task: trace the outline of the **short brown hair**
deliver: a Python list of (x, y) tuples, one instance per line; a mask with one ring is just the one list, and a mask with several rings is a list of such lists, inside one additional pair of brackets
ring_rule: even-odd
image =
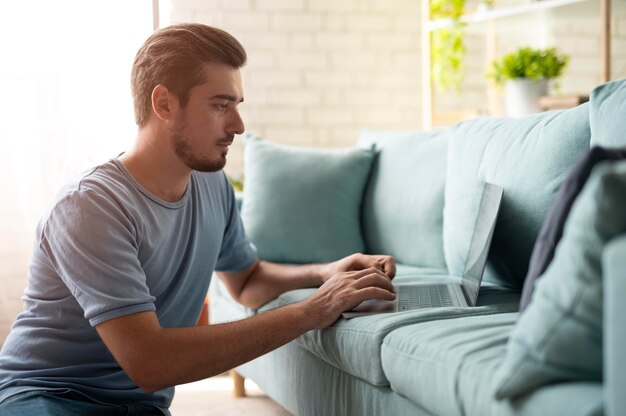
[(144, 43), (138, 51), (133, 66), (131, 74), (131, 85), (134, 104), (136, 124), (141, 128), (146, 124), (152, 109), (151, 102), (151, 92), (157, 85), (162, 84), (175, 94), (183, 107), (188, 102), (190, 89), (205, 82), (204, 64), (211, 62), (217, 62), (229, 65), (235, 68), (241, 68), (246, 63), (246, 53), (243, 47), (233, 36), (222, 30), (201, 24), (191, 24), (186, 23), (172, 25), (155, 31)]

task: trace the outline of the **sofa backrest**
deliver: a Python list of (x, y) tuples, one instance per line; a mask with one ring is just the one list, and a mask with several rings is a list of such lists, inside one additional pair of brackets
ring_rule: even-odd
[(450, 129), (444, 205), (443, 232), (444, 251), (447, 267), (451, 274), (460, 275), (464, 268), (482, 190), (482, 182), (490, 182), (504, 188), (504, 196), (491, 250), (490, 267), (484, 279), (520, 289), (527, 270), (532, 249), (542, 223), (557, 191), (572, 165), (590, 147), (589, 104), (585, 103), (573, 109), (546, 112), (519, 119), (488, 117), (482, 117), (457, 124)]
[(403, 132), (364, 130), (359, 137), (359, 145), (368, 147), (374, 144), (377, 152), (365, 191), (362, 210), (362, 228), (367, 252), (394, 255), (397, 262), (408, 265), (446, 270), (443, 248), (443, 200), (446, 170), (447, 150), (447, 132)]

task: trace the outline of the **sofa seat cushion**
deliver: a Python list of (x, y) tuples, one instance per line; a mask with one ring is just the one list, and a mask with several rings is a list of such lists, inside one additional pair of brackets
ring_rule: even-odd
[(449, 415), (462, 414), (462, 404), (458, 391), (459, 374), (465, 371), (469, 362), (489, 362), (504, 355), (505, 347), (510, 332), (516, 321), (517, 313), (505, 313), (492, 316), (475, 316), (449, 320), (442, 322), (427, 322), (417, 325), (406, 326), (389, 333), (382, 345), (381, 355), (383, 368), (392, 389), (420, 404), (432, 413)]
[(364, 130), (359, 137), (359, 145), (368, 148), (374, 145), (376, 149), (376, 154), (369, 180), (364, 193), (362, 226), (367, 251), (371, 253), (391, 254), (400, 262), (423, 267), (446, 268), (443, 250), (443, 209), (448, 139), (445, 131), (434, 132), (386, 131)]
[[(390, 384), (383, 370), (381, 358), (381, 346), (384, 338), (393, 331), (404, 326), (425, 322), (446, 320), (471, 315), (493, 314), (516, 311), (518, 307), (519, 293), (497, 287), (485, 287), (480, 293), (477, 307), (469, 308), (438, 308), (372, 315), (349, 319), (340, 318), (335, 324), (323, 330), (310, 331), (297, 338), (297, 342), (319, 358), (336, 367), (350, 374), (377, 386), (386, 386)], [(280, 304), (284, 305), (303, 300), (312, 293), (315, 289), (303, 289), (285, 293), (279, 297)], [(398, 276), (403, 283), (422, 281), (450, 281), (454, 279), (447, 276), (430, 275)]]
[(490, 316), (470, 316), (442, 321), (426, 322), (397, 329), (388, 334), (383, 341), (381, 356), (383, 368), (393, 390), (410, 399), (433, 414), (458, 415), (526, 415), (549, 414), (585, 415), (602, 414), (602, 387), (600, 383), (570, 383), (546, 387), (533, 394), (522, 397), (515, 401), (496, 401), (494, 394), (494, 375), (505, 354), (506, 343), (517, 319), (517, 313), (504, 313)]
[[(433, 416), (410, 400), (392, 391), (387, 387), (376, 387), (362, 380), (352, 376), (335, 367), (320, 360), (296, 342), (291, 342), (275, 350), (237, 368), (240, 374), (255, 381), (264, 393), (276, 401), (293, 415), (302, 416), (351, 416), (381, 415)], [(232, 412), (233, 415), (269, 415), (278, 413), (256, 412), (252, 410), (248, 412)], [(212, 414), (208, 409), (204, 413), (194, 413), (206, 415)], [(254, 400), (254, 397), (242, 400)]]
[(457, 124), (450, 131), (444, 203), (443, 239), (446, 262), (450, 274), (460, 275), (464, 269), (484, 182), (490, 182), (504, 189), (502, 204), (493, 240), (490, 259), (496, 273), (485, 277), (513, 287), (521, 288), (527, 269), (533, 246), (543, 221), (559, 187), (571, 166), (589, 149), (590, 135), (588, 102), (571, 110), (546, 112), (519, 119), (483, 117)]

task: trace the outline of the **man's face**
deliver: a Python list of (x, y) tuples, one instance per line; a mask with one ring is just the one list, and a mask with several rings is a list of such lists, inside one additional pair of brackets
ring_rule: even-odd
[(243, 89), (239, 70), (224, 64), (211, 63), (206, 65), (207, 82), (191, 89), (189, 99), (185, 108), (180, 110), (170, 129), (171, 143), (176, 154), (190, 169), (205, 172), (212, 172), (220, 170), (225, 166), (228, 149), (234, 138), (234, 134), (242, 134), (245, 128), (237, 107), (239, 103), (243, 101)]

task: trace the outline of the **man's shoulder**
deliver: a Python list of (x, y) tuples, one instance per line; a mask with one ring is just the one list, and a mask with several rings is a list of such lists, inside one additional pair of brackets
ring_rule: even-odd
[(71, 189), (78, 191), (110, 192), (123, 191), (133, 186), (132, 181), (128, 174), (122, 170), (120, 162), (114, 159), (93, 167), (83, 172), (71, 180), (68, 184)]
[(95, 183), (108, 182), (112, 180), (119, 180), (121, 173), (112, 159), (76, 173), (71, 176), (65, 181), (60, 189), (59, 194), (68, 191), (78, 190), (86, 184)]
[(51, 206), (51, 211), (62, 209), (65, 207), (86, 208), (88, 205), (100, 203), (97, 201), (107, 201), (121, 206), (125, 205), (130, 201), (132, 192), (132, 185), (126, 176), (119, 168), (113, 160), (110, 160), (80, 173), (67, 181), (57, 194)]

